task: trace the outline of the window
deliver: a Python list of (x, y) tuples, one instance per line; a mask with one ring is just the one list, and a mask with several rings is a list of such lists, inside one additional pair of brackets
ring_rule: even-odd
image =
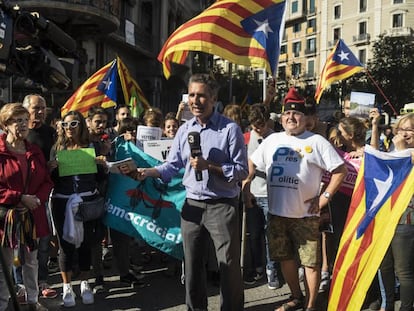
[(316, 32), (316, 20), (314, 17), (313, 19), (309, 19), (308, 22), (307, 27), (308, 25), (308, 32), (306, 33), (312, 33)]
[(366, 12), (367, 8), (367, 0), (360, 0), (359, 3), (359, 12)]
[(334, 28), (333, 31), (333, 38), (335, 41), (341, 38), (341, 29), (339, 28)]
[(301, 48), (301, 42), (295, 42), (292, 44), (292, 48), (294, 56), (297, 57), (299, 56)]
[(316, 52), (316, 38), (311, 38), (313, 39), (308, 39), (307, 42), (307, 51), (308, 53), (312, 53)]
[(393, 4), (400, 4), (405, 2), (402, 0), (393, 0)]
[(363, 64), (367, 63), (366, 62), (366, 49), (362, 49), (358, 51), (358, 55), (359, 61)]
[(278, 66), (277, 73), (278, 71), (278, 80), (281, 81), (285, 81), (286, 79), (286, 66)]
[(340, 19), (341, 17), (341, 7), (340, 5), (336, 5), (334, 8), (334, 19)]
[(394, 14), (392, 17), (392, 27), (394, 28), (403, 27), (403, 14), (401, 13), (397, 14)]
[(362, 35), (367, 33), (367, 22), (363, 21), (365, 22), (360, 22), (359, 25), (359, 35)]
[(287, 52), (287, 45), (283, 44), (285, 45), (281, 45), (280, 52), (280, 54), (286, 54)]
[(307, 64), (307, 76), (309, 77), (313, 77), (315, 74), (315, 64), (314, 60), (309, 60)]
[(315, 13), (316, 10), (315, 5), (315, 0), (309, 0), (309, 12), (310, 14)]
[(292, 76), (296, 78), (298, 78), (300, 76), (301, 72), (301, 64), (299, 63), (295, 63), (293, 64), (292, 65)]
[(297, 13), (298, 11), (298, 1), (292, 1), (291, 9), (291, 13)]
[(299, 23), (295, 23), (293, 26), (293, 32), (295, 33), (300, 32), (301, 28), (301, 24)]

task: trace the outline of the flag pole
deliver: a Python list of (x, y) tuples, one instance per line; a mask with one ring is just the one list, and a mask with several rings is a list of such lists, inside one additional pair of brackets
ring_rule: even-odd
[(378, 84), (374, 79), (367, 68), (365, 68), (365, 70), (368, 76), (371, 80), (380, 93), (386, 101), (386, 103), (388, 103), (393, 111), (395, 116), (397, 116), (398, 115), (394, 107), (391, 103), (389, 99), (386, 96)]

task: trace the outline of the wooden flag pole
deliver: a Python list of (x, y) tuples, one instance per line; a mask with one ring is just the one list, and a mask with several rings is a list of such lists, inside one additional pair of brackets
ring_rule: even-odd
[(365, 68), (365, 70), (368, 76), (376, 87), (380, 93), (386, 101), (386, 103), (388, 103), (393, 111), (395, 116), (399, 115), (398, 114), (388, 98), (386, 96), (382, 90), (379, 86), (378, 84), (374, 79), (367, 68)]

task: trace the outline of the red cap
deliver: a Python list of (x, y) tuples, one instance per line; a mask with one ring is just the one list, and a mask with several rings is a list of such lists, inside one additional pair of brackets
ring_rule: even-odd
[(291, 87), (288, 92), (284, 99), (283, 111), (294, 110), (304, 113), (306, 112), (305, 105), (305, 99), (298, 93), (294, 87)]

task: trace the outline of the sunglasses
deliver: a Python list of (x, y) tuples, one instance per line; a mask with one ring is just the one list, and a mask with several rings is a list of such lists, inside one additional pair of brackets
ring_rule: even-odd
[(78, 126), (80, 123), (80, 121), (76, 120), (71, 120), (73, 121), (65, 122), (61, 122), (62, 129), (63, 128), (73, 128), (71, 129), (78, 127)]

